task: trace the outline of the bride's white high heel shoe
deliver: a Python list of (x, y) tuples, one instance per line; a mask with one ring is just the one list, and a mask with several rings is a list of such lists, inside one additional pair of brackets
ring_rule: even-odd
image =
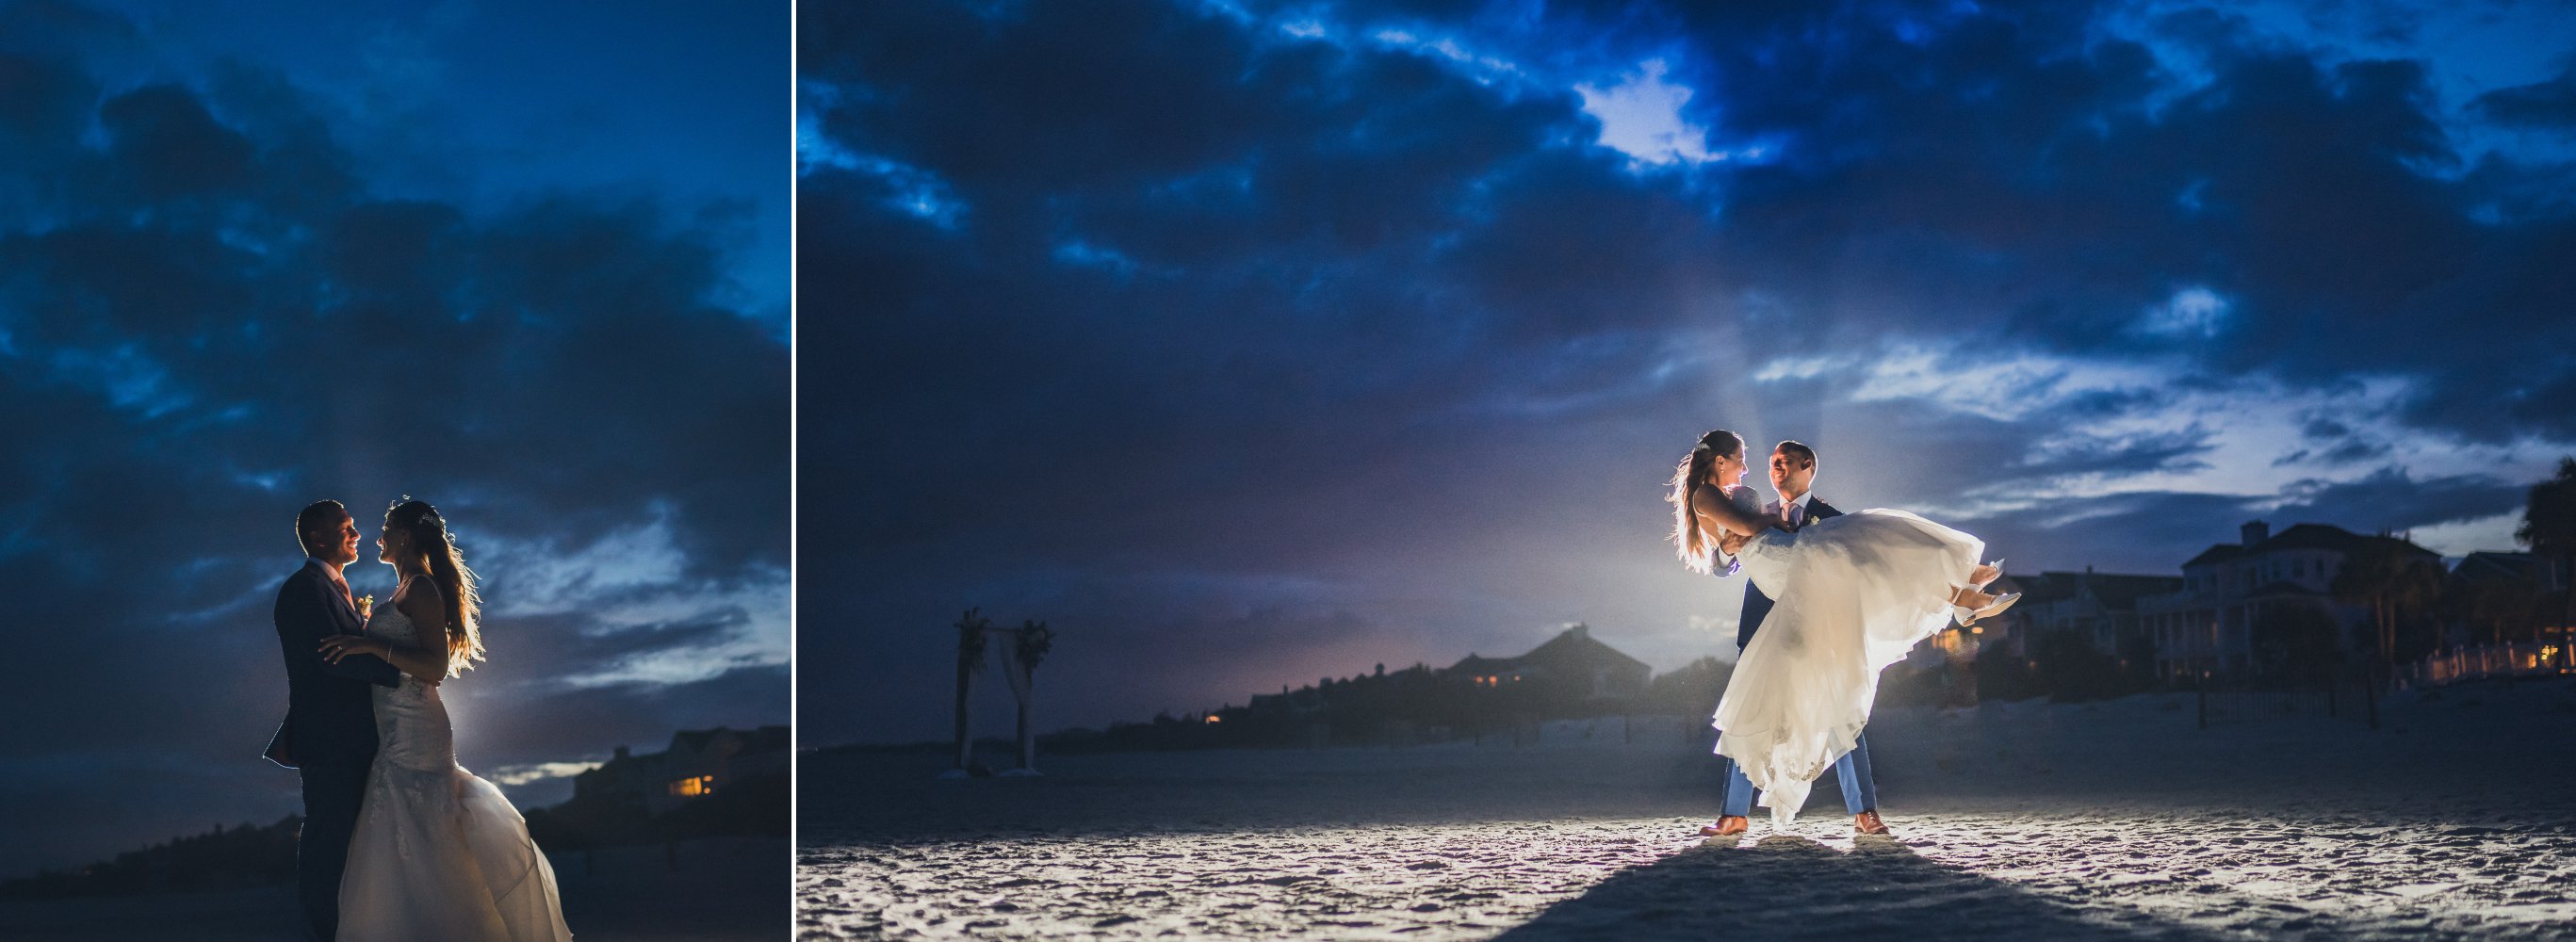
[[(2017, 602), (2023, 593), (2015, 592), (1996, 597), (1988, 604), (1983, 607), (1972, 610), (1965, 606), (1955, 604), (1951, 606), (1954, 620), (1958, 625), (1964, 627), (1972, 625), (1978, 621), (2001, 613)], [(1971, 591), (1980, 591), (1978, 587), (1954, 584), (1953, 588)]]
[[(1957, 604), (1952, 605), (1954, 622), (1963, 627), (1968, 626), (1980, 619), (1997, 614), (2010, 607), (2020, 596), (2019, 592), (1997, 597), (1985, 607), (1973, 610)], [(2002, 568), (2004, 560), (2000, 558), (1989, 563), (1981, 564), (1980, 569), (1991, 569), (1995, 575), (1985, 580), (1971, 583), (1950, 583), (1955, 599), (1957, 592), (1983, 592), (1987, 586), (2004, 574)]]

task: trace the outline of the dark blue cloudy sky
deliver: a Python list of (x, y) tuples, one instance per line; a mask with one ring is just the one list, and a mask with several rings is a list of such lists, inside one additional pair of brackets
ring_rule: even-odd
[(2250, 518), (2400, 529), (2445, 552), (2506, 548), (2522, 489), (2576, 445), (2576, 21), (2561, 3), (1837, 2), (998, 2), (808, 4), (800, 19), (801, 723), (807, 742), (937, 738), (946, 724), (946, 623), (967, 606), (1060, 629), (1040, 686), (1046, 727), (1206, 707), (1369, 667), (1523, 651), (1571, 620), (1663, 669), (1730, 648), (1738, 585), (1687, 576), (1664, 545), (1660, 484), (1696, 434), (1714, 426), (1821, 450), (1819, 494), (1844, 507), (1903, 506), (1980, 532), (2013, 566), (2166, 572)]
[[(135, 4), (0, 2), (0, 442), (0, 620), (15, 651), (0, 667), (18, 715), (0, 735), (0, 806), (10, 809), (0, 877), (85, 861), (219, 823), (270, 822), (297, 809), (295, 776), (256, 757), (284, 709), (284, 680), (268, 615), (278, 581), (301, 561), (290, 530), (295, 509), (318, 496), (348, 501), (370, 534), (388, 500), (406, 492), (440, 504), (486, 583), (488, 664), (449, 685), (463, 762), (537, 804), (568, 795), (566, 773), (622, 744), (657, 750), (674, 729), (787, 721), (789, 518), (788, 202), (793, 178), (787, 4), (373, 3)], [(390, 592), (390, 571), (369, 561), (350, 570), (360, 591)]]

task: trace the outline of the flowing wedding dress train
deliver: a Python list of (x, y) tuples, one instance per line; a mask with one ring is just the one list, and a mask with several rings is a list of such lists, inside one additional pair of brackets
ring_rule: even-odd
[(1715, 751), (1736, 761), (1771, 810), (1776, 826), (1787, 827), (1805, 802), (1814, 779), (1852, 747), (1869, 717), (1881, 671), (1952, 620), (1949, 591), (1978, 566), (1985, 545), (1977, 538), (1901, 510), (1867, 509), (1813, 522), (1794, 532), (1767, 531), (1750, 540), (1738, 554), (1744, 573), (1777, 602), (1739, 658), (1712, 722), (1720, 733)]
[[(529, 836), (524, 819), (494, 784), (466, 772), (455, 760), (452, 729), (438, 687), (405, 674), (395, 689), (375, 688), (373, 706), (380, 739), (340, 889), (338, 942), (558, 942), (571, 938), (561, 912), (553, 870)], [(364, 628), (366, 635), (402, 645), (416, 644), (414, 625), (395, 605), (378, 605)]]

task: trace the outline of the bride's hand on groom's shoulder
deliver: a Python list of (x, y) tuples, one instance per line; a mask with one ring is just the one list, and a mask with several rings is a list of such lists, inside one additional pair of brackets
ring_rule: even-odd
[(387, 653), (383, 643), (375, 639), (357, 635), (335, 635), (322, 639), (319, 650), (322, 656), (328, 663), (337, 664), (351, 655), (366, 654), (381, 657)]

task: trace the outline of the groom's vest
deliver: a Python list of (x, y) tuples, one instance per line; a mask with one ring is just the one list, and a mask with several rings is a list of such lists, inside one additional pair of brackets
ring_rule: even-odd
[[(1748, 579), (1746, 584), (1739, 622), (1738, 643), (1740, 649), (1748, 645), (1763, 620), (1776, 604)], [(1820, 499), (1810, 496), (1801, 527), (1825, 519), (1841, 515), (1840, 511)]]

